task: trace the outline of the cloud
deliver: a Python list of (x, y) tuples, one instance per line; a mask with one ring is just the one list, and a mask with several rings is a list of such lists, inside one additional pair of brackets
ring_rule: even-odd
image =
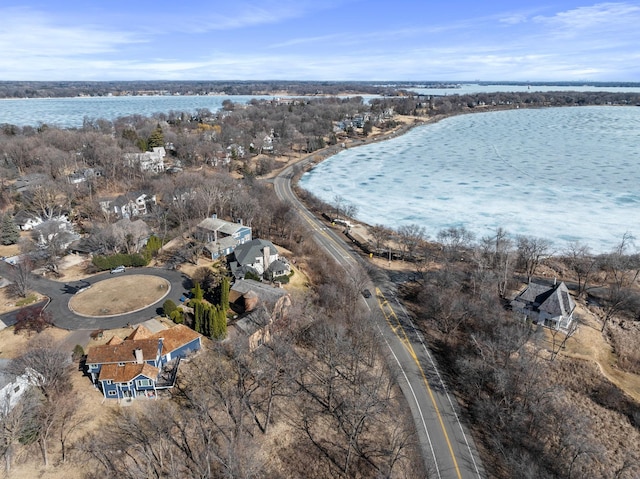
[(603, 3), (541, 15), (541, 9), (523, 9), (439, 22), (438, 17), (419, 23), (404, 19), (381, 24), (337, 22), (321, 26), (315, 19), (320, 11), (340, 5), (343, 1), (242, 1), (226, 2), (201, 13), (202, 5), (186, 4), (175, 13), (151, 12), (142, 23), (138, 17), (121, 9), (107, 11), (102, 4), (71, 13), (37, 11), (28, 7), (0, 9), (3, 25), (0, 31), (0, 79), (96, 79), (261, 79), (392, 80), (415, 79), (472, 80), (478, 78), (536, 80), (569, 80), (573, 79), (638, 80), (637, 26), (640, 21), (640, 7), (629, 3)]
[(506, 16), (499, 18), (498, 22), (510, 25), (514, 25), (526, 22), (527, 20), (527, 16), (523, 14), (519, 14), (515, 13), (517, 14), (510, 14)]
[(0, 17), (4, 19), (0, 31), (0, 60), (19, 59), (26, 61), (31, 57), (35, 58), (54, 55), (58, 55), (62, 52), (67, 56), (87, 55), (99, 53), (114, 52), (120, 45), (144, 42), (142, 37), (131, 32), (108, 29), (96, 25), (78, 24), (57, 24), (50, 18), (41, 13), (26, 8), (14, 9), (0, 9)]
[(194, 33), (203, 33), (215, 31), (223, 31), (239, 29), (249, 29), (264, 25), (283, 23), (316, 14), (320, 11), (331, 8), (344, 1), (337, 0), (331, 1), (315, 2), (307, 0), (267, 1), (236, 1), (230, 2), (221, 2), (209, 9), (196, 2), (196, 9), (190, 11), (185, 7), (178, 12), (172, 12), (168, 15), (159, 14), (157, 19), (162, 27), (163, 31)]
[(640, 15), (640, 6), (624, 3), (602, 3), (591, 6), (580, 7), (570, 10), (560, 12), (553, 16), (537, 16), (533, 18), (533, 21), (547, 26), (553, 28), (557, 31), (563, 31), (569, 34), (575, 34), (580, 33), (586, 30), (597, 31), (607, 30), (612, 31), (618, 31), (621, 27), (633, 25), (637, 26)]

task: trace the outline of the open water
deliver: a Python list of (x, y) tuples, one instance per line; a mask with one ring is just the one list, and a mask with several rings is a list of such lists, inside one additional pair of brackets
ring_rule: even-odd
[(640, 107), (601, 106), (511, 110), (455, 116), (436, 123), (415, 128), (405, 135), (381, 142), (345, 150), (321, 163), (302, 177), (301, 186), (331, 204), (338, 194), (357, 208), (356, 218), (369, 224), (381, 224), (395, 229), (404, 224), (418, 224), (426, 227), (432, 239), (444, 228), (462, 225), (479, 237), (491, 235), (499, 226), (513, 235), (526, 235), (550, 239), (558, 253), (572, 240), (589, 245), (593, 253), (609, 251), (620, 241), (625, 231), (640, 236)]

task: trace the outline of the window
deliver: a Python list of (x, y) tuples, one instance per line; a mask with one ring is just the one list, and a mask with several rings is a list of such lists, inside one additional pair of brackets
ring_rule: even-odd
[(120, 362), (119, 361), (118, 366), (125, 366), (125, 363), (124, 362)]
[(117, 392), (114, 390), (109, 390), (107, 393), (108, 396), (116, 396)]
[(110, 379), (109, 380), (105, 380), (105, 384), (110, 385), (114, 382)]
[(148, 387), (152, 385), (151, 382), (151, 380), (147, 379), (140, 379), (136, 381), (136, 385), (139, 387)]

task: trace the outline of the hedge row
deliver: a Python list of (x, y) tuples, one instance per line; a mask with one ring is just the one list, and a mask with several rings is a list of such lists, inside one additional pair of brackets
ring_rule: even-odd
[(118, 266), (122, 265), (126, 267), (137, 267), (146, 266), (148, 263), (144, 256), (140, 254), (117, 254), (109, 256), (94, 256), (92, 260), (93, 265), (100, 271), (110, 270)]

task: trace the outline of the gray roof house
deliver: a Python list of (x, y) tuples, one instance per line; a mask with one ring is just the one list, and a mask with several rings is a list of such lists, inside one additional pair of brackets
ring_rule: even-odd
[(249, 350), (253, 351), (260, 346), (271, 341), (274, 324), (285, 317), (288, 309), (291, 304), (291, 300), (286, 290), (253, 280), (238, 280), (230, 288), (229, 299), (232, 309), (239, 313), (239, 319), (231, 325), (230, 336), (239, 336), (245, 338), (248, 343)]
[(219, 219), (215, 215), (205, 219), (198, 224), (196, 230), (195, 235), (199, 240), (204, 242), (206, 250), (210, 253), (212, 260), (232, 253), (237, 246), (251, 240), (251, 228), (242, 224), (242, 222), (235, 223)]
[(260, 276), (266, 275), (271, 278), (289, 274), (291, 270), (289, 263), (283, 258), (279, 257), (277, 249), (270, 241), (262, 239), (254, 239), (236, 247), (234, 252), (235, 260), (230, 263), (230, 267), (233, 275), (237, 278), (242, 278), (249, 270)]
[(46, 174), (42, 173), (35, 173), (31, 174), (28, 174), (21, 176), (14, 181), (13, 187), (18, 193), (23, 193), (32, 189), (36, 186), (41, 185), (46, 182), (49, 178)]
[(42, 223), (44, 220), (37, 215), (33, 213), (22, 210), (17, 212), (13, 218), (14, 223), (23, 231), (27, 231), (31, 230), (36, 226)]
[(526, 318), (537, 324), (541, 324), (547, 327), (557, 329), (567, 329), (573, 320), (573, 315), (576, 305), (570, 294), (564, 282), (556, 283), (555, 280), (553, 286), (530, 282), (526, 288), (520, 293), (516, 297), (511, 303), (512, 309), (524, 314)]
[(119, 218), (129, 218), (137, 216), (143, 216), (147, 214), (153, 205), (157, 204), (156, 196), (147, 194), (143, 192), (133, 192), (113, 198), (102, 198), (99, 202), (101, 209), (106, 213), (113, 213)]

